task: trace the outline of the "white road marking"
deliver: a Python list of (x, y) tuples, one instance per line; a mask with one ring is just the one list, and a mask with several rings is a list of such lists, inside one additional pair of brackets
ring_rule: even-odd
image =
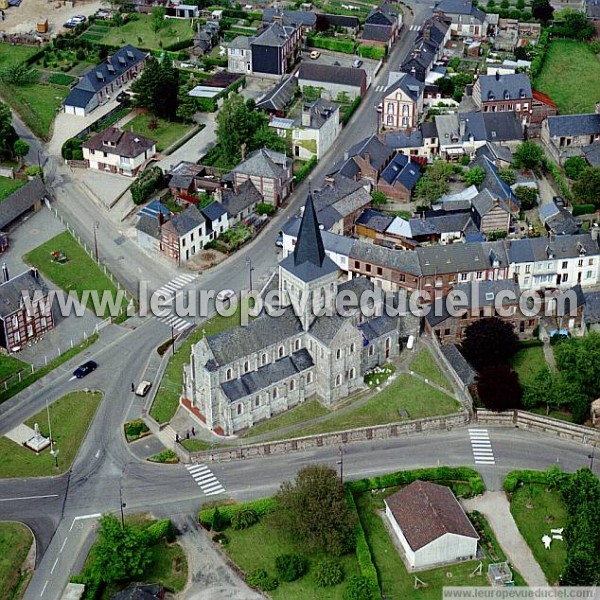
[(66, 544), (68, 538), (65, 538), (61, 547), (59, 553), (62, 553)]
[(0, 502), (17, 501), (23, 500), (42, 499), (58, 497), (58, 494), (51, 494), (53, 495), (48, 495), (32, 496), (22, 497), (6, 498), (0, 499)]
[(101, 452), (99, 449), (95, 455), (95, 458), (99, 458), (99, 457), (101, 453)]
[(495, 459), (488, 431), (485, 429), (468, 429), (475, 464), (480, 464), (495, 465)]
[(44, 585), (40, 594), (40, 596), (43, 596), (44, 593), (48, 584), (48, 580), (47, 579)]
[(212, 471), (205, 465), (188, 465), (186, 468), (194, 480), (201, 489), (205, 495), (212, 495), (225, 492), (224, 488)]
[(55, 560), (55, 561), (51, 570), (51, 573), (52, 575), (57, 565), (59, 559), (58, 556)]
[(74, 517), (72, 524), (69, 531), (71, 531), (74, 526), (76, 521), (88, 519), (92, 519), (99, 518), (103, 515), (100, 513), (97, 513), (93, 514), (85, 515)]

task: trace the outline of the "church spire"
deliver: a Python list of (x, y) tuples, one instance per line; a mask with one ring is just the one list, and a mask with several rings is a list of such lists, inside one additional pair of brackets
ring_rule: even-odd
[(309, 190), (294, 252), (294, 264), (297, 266), (307, 262), (311, 263), (318, 267), (322, 266), (326, 256), (320, 228), (317, 218), (313, 200), (312, 192), (309, 188)]

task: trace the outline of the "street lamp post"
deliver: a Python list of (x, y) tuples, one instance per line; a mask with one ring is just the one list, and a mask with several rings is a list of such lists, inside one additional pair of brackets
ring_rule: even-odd
[(51, 423), (49, 409), (48, 399), (46, 397), (46, 404), (47, 416), (49, 433), (50, 445), (50, 453), (53, 457), (55, 453), (54, 448), (54, 442), (52, 436)]
[(123, 509), (126, 507), (126, 503), (123, 502), (122, 495), (122, 489), (121, 484), (119, 488), (120, 509), (120, 510), (122, 529), (124, 529), (124, 513)]
[(252, 266), (252, 261), (250, 257), (246, 257), (246, 264), (248, 265), (249, 271), (249, 280), (250, 292), (254, 291), (253, 290), (253, 286), (252, 273), (254, 269)]
[(95, 259), (97, 263), (98, 261), (98, 253), (97, 234), (97, 229), (99, 228), (99, 224), (98, 222), (94, 222), (94, 239)]
[(587, 455), (590, 460), (590, 469), (593, 473), (593, 466), (595, 451), (595, 443), (592, 447), (592, 451), (591, 454)]
[(336, 462), (340, 465), (340, 478), (342, 485), (344, 481), (343, 463), (344, 453), (343, 447), (339, 445), (339, 454), (340, 458), (341, 459)]
[(171, 337), (172, 353), (173, 357), (175, 354), (175, 346), (174, 329), (172, 325), (171, 326)]

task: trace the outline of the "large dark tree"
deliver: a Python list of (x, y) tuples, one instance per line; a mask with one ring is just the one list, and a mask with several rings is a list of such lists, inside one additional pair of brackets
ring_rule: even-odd
[(573, 185), (573, 192), (577, 200), (582, 203), (592, 203), (596, 205), (596, 207), (600, 207), (600, 167), (588, 167), (581, 171), (577, 180)]
[(314, 465), (301, 469), (293, 482), (285, 482), (277, 495), (278, 508), (272, 517), (280, 529), (309, 552), (318, 551), (336, 555), (341, 555), (351, 550), (355, 545), (354, 531), (356, 520), (346, 501), (344, 488), (335, 470), (325, 465)]
[(156, 116), (170, 120), (174, 120), (177, 114), (178, 94), (178, 71), (173, 66), (172, 62), (167, 56), (159, 60), (150, 56), (141, 75), (132, 85), (132, 90), (136, 95), (134, 105), (150, 110)]
[(544, 156), (543, 150), (539, 145), (532, 141), (525, 141), (518, 147), (514, 154), (514, 164), (519, 168), (532, 169), (538, 167)]
[(544, 24), (551, 20), (553, 16), (554, 10), (549, 1), (550, 0), (532, 0), (531, 4), (531, 8), (533, 16)]
[(12, 157), (14, 143), (19, 139), (12, 124), (12, 115), (9, 107), (0, 100), (0, 158), (7, 158)]
[(510, 322), (504, 321), (496, 317), (488, 317), (474, 322), (465, 330), (465, 334), (462, 344), (462, 351), (465, 356), (478, 371), (487, 366), (507, 363), (518, 350), (518, 338)]
[(521, 406), (521, 398), (522, 392), (519, 380), (518, 374), (507, 366), (502, 364), (484, 367), (479, 373), (477, 381), (477, 393), (482, 404), (488, 409), (494, 411), (500, 411), (518, 408)]

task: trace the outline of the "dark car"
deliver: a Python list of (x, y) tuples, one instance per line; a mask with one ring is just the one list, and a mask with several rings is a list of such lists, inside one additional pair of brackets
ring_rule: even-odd
[(96, 362), (90, 360), (85, 363), (77, 368), (73, 373), (76, 378), (80, 379), (86, 376), (96, 370), (98, 366)]
[(78, 23), (72, 20), (70, 20), (63, 24), (63, 26), (64, 28), (73, 29), (77, 27)]
[(125, 102), (130, 100), (130, 98), (129, 94), (123, 91), (124, 92), (120, 92), (116, 97), (116, 101), (120, 103)]
[(566, 205), (564, 198), (563, 198), (560, 196), (554, 196), (553, 199), (553, 201), (558, 208), (564, 208)]

